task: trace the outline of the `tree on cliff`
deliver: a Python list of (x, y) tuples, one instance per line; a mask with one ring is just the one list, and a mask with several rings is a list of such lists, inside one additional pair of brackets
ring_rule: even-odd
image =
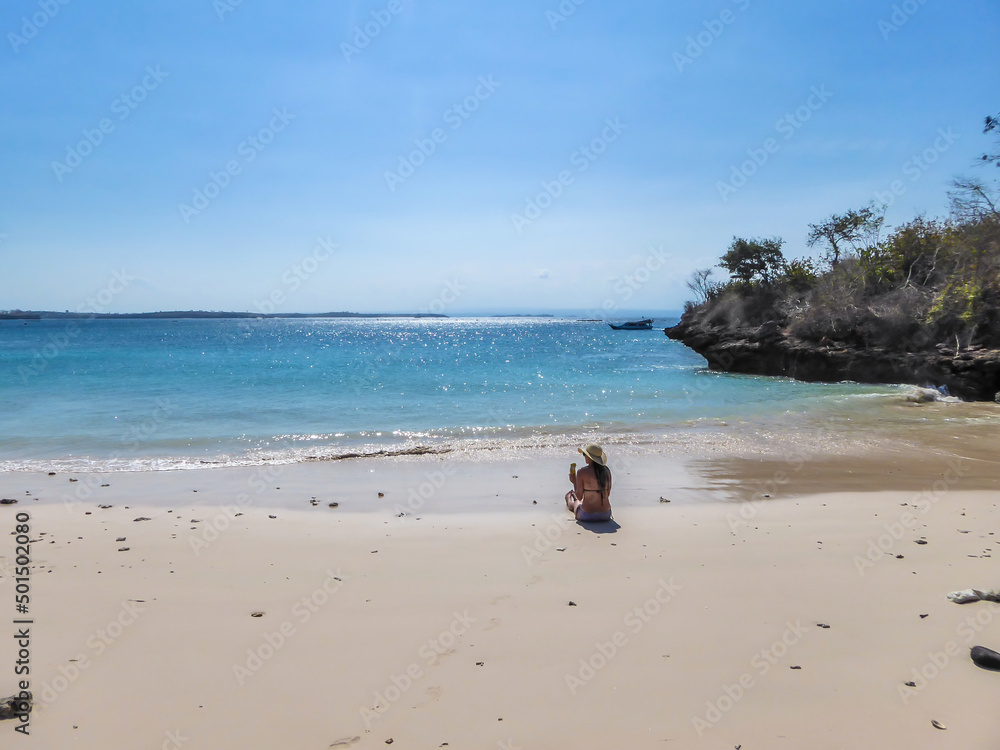
[[(1000, 189), (995, 179), (992, 184), (978, 178), (962, 176), (952, 180), (953, 190), (948, 192), (953, 214), (962, 221), (979, 220), (989, 218), (1000, 219)], [(986, 116), (983, 133), (1000, 132), (1000, 117)], [(1000, 150), (992, 153), (984, 153), (980, 158), (984, 165), (992, 164), (1000, 168)]]
[(696, 295), (699, 304), (710, 300), (716, 296), (719, 290), (719, 284), (711, 279), (712, 269), (700, 269), (693, 272), (692, 276), (686, 283), (687, 287)]
[[(989, 133), (995, 131), (1000, 136), (1000, 114), (997, 116), (986, 116), (983, 133)], [(981, 160), (988, 163), (992, 162), (995, 166), (1000, 167), (1000, 151), (991, 154), (987, 152), (981, 156)]]
[(734, 237), (728, 252), (723, 255), (719, 264), (729, 271), (734, 278), (747, 284), (758, 278), (767, 285), (780, 275), (785, 265), (785, 261), (781, 249), (784, 242), (780, 237), (748, 239)]
[(810, 231), (807, 237), (807, 244), (811, 247), (825, 242), (829, 247), (828, 258), (831, 266), (836, 266), (849, 248), (858, 254), (862, 249), (869, 249), (878, 244), (881, 230), (884, 222), (884, 207), (879, 208), (872, 204), (857, 210), (852, 209), (842, 214), (834, 214), (822, 223), (809, 225)]

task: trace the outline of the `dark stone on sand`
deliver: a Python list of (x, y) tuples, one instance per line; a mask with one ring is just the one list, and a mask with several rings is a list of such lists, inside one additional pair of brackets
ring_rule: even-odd
[(0, 500), (0, 504), (5, 505), (15, 504), (18, 502), (16, 499), (4, 498)]
[(927, 540), (919, 539), (914, 542), (919, 545), (924, 545), (928, 544)]
[(29, 712), (32, 705), (32, 695), (28, 691), (25, 698), (18, 696), (12, 696), (0, 699), (0, 720), (12, 719), (18, 716)]
[(51, 471), (49, 473), (48, 471), (48, 476), (55, 476), (57, 472)]
[(995, 671), (1000, 671), (1000, 653), (985, 647), (977, 646), (971, 649), (970, 655), (974, 663), (979, 667)]
[(133, 519), (133, 522), (150, 521), (151, 519), (147, 517), (140, 517)]
[(126, 541), (126, 537), (120, 537), (116, 539), (116, 542), (122, 542)]
[(261, 611), (256, 611), (251, 613), (251, 617), (258, 618), (262, 617), (265, 613)]
[(131, 549), (128, 547), (122, 547), (117, 550), (120, 552), (128, 551)]
[(569, 601), (568, 604), (568, 606), (577, 606), (577, 604), (573, 601)]

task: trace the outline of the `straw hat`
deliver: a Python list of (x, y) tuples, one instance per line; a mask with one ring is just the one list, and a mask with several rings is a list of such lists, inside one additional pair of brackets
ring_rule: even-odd
[(593, 462), (603, 466), (607, 466), (607, 457), (601, 446), (591, 443), (579, 448), (578, 451), (585, 456), (590, 458)]

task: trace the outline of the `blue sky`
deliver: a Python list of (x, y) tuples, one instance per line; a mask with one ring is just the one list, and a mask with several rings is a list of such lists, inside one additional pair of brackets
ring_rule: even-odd
[(94, 0), (10, 0), (0, 12), (3, 117), (0, 121), (0, 308), (125, 310), (202, 309), (301, 311), (497, 311), (675, 309), (687, 298), (684, 281), (695, 268), (712, 265), (734, 236), (781, 235), (788, 255), (804, 255), (808, 222), (890, 195), (889, 223), (946, 212), (948, 182), (957, 174), (976, 174), (975, 157), (990, 145), (981, 124), (998, 106), (1000, 7), (991, 0), (767, 4), (756, 0), (673, 3), (595, 0), (487, 3), (402, 0), (280, 4), (271, 0), (176, 0), (161, 7)]

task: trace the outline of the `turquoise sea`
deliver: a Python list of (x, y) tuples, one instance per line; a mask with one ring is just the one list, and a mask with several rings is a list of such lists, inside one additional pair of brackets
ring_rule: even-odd
[(677, 319), (659, 319), (653, 331), (617, 332), (603, 323), (549, 318), (459, 318), (451, 319), (323, 319), (0, 321), (0, 470), (89, 469), (163, 469), (327, 458), (353, 452), (398, 451), (423, 446), (473, 451), (514, 445), (559, 446), (595, 437), (605, 441), (642, 444), (707, 430), (753, 430), (824, 418), (842, 424), (871, 424), (902, 403), (900, 387), (808, 383), (709, 372), (702, 357), (664, 336), (662, 329)]

